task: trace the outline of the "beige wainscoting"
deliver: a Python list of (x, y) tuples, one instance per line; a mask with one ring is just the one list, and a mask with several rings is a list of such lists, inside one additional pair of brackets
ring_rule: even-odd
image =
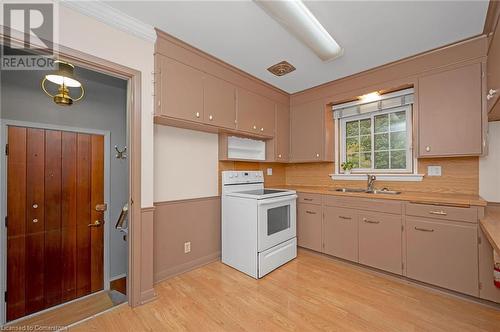
[[(219, 259), (221, 251), (221, 204), (219, 196), (163, 202), (155, 202), (154, 219), (154, 279), (155, 283)], [(184, 242), (191, 242), (191, 249), (190, 253), (184, 253)]]
[(140, 269), (141, 273), (140, 296), (140, 304), (143, 304), (153, 300), (156, 296), (153, 286), (153, 261), (154, 249), (152, 241), (153, 237), (154, 216), (155, 206), (151, 207), (146, 207), (141, 209), (141, 221), (140, 225), (141, 229), (141, 252)]

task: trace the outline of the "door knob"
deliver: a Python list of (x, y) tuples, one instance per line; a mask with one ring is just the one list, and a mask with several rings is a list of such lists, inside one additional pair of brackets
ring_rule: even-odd
[(107, 210), (107, 204), (105, 203), (101, 204), (97, 204), (95, 207), (95, 211), (102, 212)]
[(95, 222), (91, 224), (88, 224), (88, 227), (97, 227), (101, 226), (101, 222), (99, 220), (95, 220)]

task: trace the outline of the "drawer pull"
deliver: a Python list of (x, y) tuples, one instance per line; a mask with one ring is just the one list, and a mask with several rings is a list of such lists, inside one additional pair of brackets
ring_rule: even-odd
[(348, 220), (352, 220), (352, 218), (351, 217), (339, 216), (338, 215), (339, 219)]
[(363, 218), (363, 221), (366, 223), (374, 224), (378, 224), (381, 222), (379, 221), (373, 221), (366, 218)]
[(305, 198), (302, 200), (307, 201), (313, 201), (313, 199), (311, 198)]
[(317, 213), (312, 211), (306, 210), (307, 215), (308, 214), (312, 214), (314, 215)]
[(446, 216), (447, 214), (447, 213), (441, 210), (439, 211), (429, 211), (429, 214), (439, 215)]
[(413, 227), (416, 229), (415, 230), (419, 231), (428, 232), (434, 232), (434, 229), (429, 229), (417, 227)]

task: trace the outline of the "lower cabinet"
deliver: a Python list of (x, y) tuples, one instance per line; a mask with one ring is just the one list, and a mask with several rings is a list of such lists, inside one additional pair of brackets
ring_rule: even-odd
[(402, 274), (402, 216), (383, 213), (361, 212), (358, 217), (359, 241), (359, 263), (387, 271), (397, 274)]
[(322, 206), (320, 205), (299, 203), (297, 206), (297, 242), (298, 246), (317, 251), (322, 251)]
[(406, 217), (407, 264), (407, 277), (456, 291), (474, 296), (479, 296), (478, 283), (478, 243), (477, 224), (469, 224), (450, 221), (440, 221), (424, 218)]
[(480, 227), (479, 228), (479, 237), (480, 241), (479, 246), (479, 297), (483, 299), (495, 302), (500, 303), (500, 288), (497, 288), (494, 284), (493, 270), (494, 264), (493, 249), (490, 243)]
[(358, 218), (355, 210), (326, 206), (325, 211), (323, 229), (323, 241), (324, 245), (323, 252), (330, 255), (353, 261), (358, 261)]

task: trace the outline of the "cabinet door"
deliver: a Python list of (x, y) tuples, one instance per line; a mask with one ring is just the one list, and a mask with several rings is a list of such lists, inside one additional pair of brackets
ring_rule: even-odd
[(323, 160), (324, 156), (324, 107), (321, 101), (314, 102), (290, 107), (290, 130), (291, 134), (290, 159), (294, 162)]
[(322, 215), (321, 206), (310, 204), (298, 204), (297, 209), (297, 238), (298, 246), (321, 252), (322, 232)]
[(458, 222), (436, 221), (430, 219), (407, 217), (406, 222), (407, 250), (407, 277), (474, 296), (478, 296), (478, 259), (477, 226)]
[(481, 78), (481, 64), (478, 63), (426, 76), (419, 79), (418, 92), (419, 114), (418, 112), (419, 154), (422, 157), (480, 155), (482, 151), (482, 101)]
[(479, 249), (479, 281), (481, 286), (479, 292), (479, 296), (480, 298), (495, 302), (500, 303), (500, 289), (494, 285), (493, 274), (494, 260), (493, 253), (493, 249), (490, 243), (480, 227), (479, 228), (479, 236), (480, 240)]
[(254, 93), (238, 87), (238, 104), (237, 121), (238, 123), (237, 128), (242, 131), (251, 132), (257, 134), (261, 134), (270, 136), (274, 135), (275, 104), (271, 100)]
[(208, 124), (231, 129), (235, 129), (236, 125), (235, 121), (236, 119), (236, 88), (231, 84), (223, 80), (217, 78), (207, 74), (204, 80), (204, 122)]
[(276, 113), (276, 123), (275, 144), (276, 152), (275, 161), (288, 161), (289, 157), (290, 126), (289, 107), (279, 104), (277, 104)]
[(397, 274), (402, 274), (402, 224), (401, 215), (395, 215), (380, 213), (366, 213), (364, 212), (359, 214), (359, 263), (377, 268)]
[(352, 261), (358, 262), (358, 228), (357, 215), (355, 210), (349, 209), (329, 207), (325, 207), (325, 214), (323, 232), (324, 253)]
[(500, 24), (497, 24), (495, 33), (491, 42), (490, 47), (488, 52), (487, 63), (487, 94), (490, 94), (490, 96), (487, 101), (488, 105), (488, 111), (492, 111), (492, 110), (496, 103), (495, 111), (494, 115), (496, 119), (500, 118), (500, 112), (498, 112), (498, 101), (500, 94)]
[(165, 57), (162, 57), (160, 73), (161, 79), (161, 114), (175, 118), (202, 122), (203, 118), (203, 73), (189, 66)]

